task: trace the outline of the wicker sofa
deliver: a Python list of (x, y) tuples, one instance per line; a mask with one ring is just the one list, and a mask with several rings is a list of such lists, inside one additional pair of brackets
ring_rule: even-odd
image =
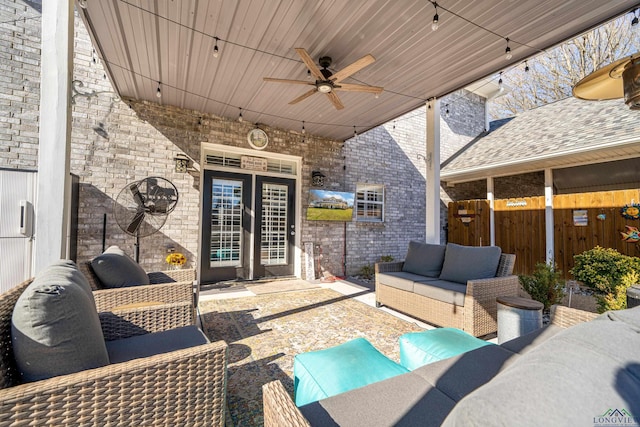
[(444, 327), (453, 327), (461, 329), (477, 337), (497, 332), (497, 309), (496, 298), (502, 296), (517, 296), (519, 288), (518, 277), (512, 274), (515, 258), (514, 254), (502, 254), (499, 247), (468, 247), (454, 244), (434, 245), (411, 241), (405, 261), (377, 263), (375, 267), (375, 282), (376, 302), (378, 306), (384, 305), (431, 324)]
[(302, 406), (298, 409), (280, 380), (263, 385), (264, 423), (265, 427), (296, 426), (367, 426), (371, 427), (404, 426), (448, 426), (549, 425), (589, 425), (608, 408), (625, 408), (634, 414), (640, 394), (640, 381), (636, 375), (640, 360), (640, 341), (636, 338), (640, 325), (640, 308), (604, 314), (598, 320), (591, 322), (597, 314), (555, 305), (552, 310), (552, 320), (549, 326), (499, 345), (488, 345), (457, 356), (420, 367), (413, 371)]
[[(225, 419), (227, 344), (223, 341), (210, 343), (191, 321), (192, 302), (179, 302), (159, 305), (100, 312), (98, 316), (105, 344), (111, 343), (108, 364), (38, 380), (26, 379), (17, 359), (16, 339), (25, 341), (17, 331), (14, 309), (33, 280), (29, 280), (0, 295), (0, 426), (29, 425), (75, 425), (82, 426), (125, 425), (129, 426), (154, 425), (188, 425), (201, 426), (224, 425)], [(171, 343), (170, 336), (174, 337), (180, 344)], [(118, 355), (121, 359), (114, 361), (113, 355)], [(180, 338), (191, 333), (187, 339)]]

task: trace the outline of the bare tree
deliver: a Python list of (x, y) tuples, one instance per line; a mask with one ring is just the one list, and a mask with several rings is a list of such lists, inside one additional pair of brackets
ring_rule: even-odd
[(490, 103), (490, 114), (493, 119), (509, 117), (526, 110), (553, 102), (571, 96), (572, 87), (581, 79), (595, 70), (638, 51), (640, 47), (639, 25), (632, 27), (630, 23), (633, 16), (627, 15), (610, 22), (533, 58), (503, 73), (502, 80), (512, 91)]

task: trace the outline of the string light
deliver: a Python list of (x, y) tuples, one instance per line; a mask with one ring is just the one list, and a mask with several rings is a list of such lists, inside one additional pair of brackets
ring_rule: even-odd
[(302, 121), (302, 126), (301, 133), (304, 134), (306, 133), (305, 125), (305, 121)]
[(506, 38), (505, 38), (507, 45), (506, 49), (505, 50), (505, 60), (511, 60), (513, 55), (512, 54), (509, 44), (510, 39), (508, 37)]
[(353, 127), (354, 131), (354, 137), (357, 137), (358, 136), (355, 124)]
[(219, 52), (218, 43), (219, 39), (218, 37), (214, 37), (215, 41), (215, 45), (213, 50), (213, 54), (214, 58), (218, 58), (219, 56)]
[(433, 5), (435, 9), (435, 15), (434, 15), (431, 27), (432, 31), (436, 31), (438, 29), (439, 25), (439, 17), (437, 7), (438, 6), (437, 2), (433, 2)]
[(158, 88), (157, 86), (156, 96), (157, 98), (161, 98), (162, 97), (161, 88), (161, 82), (158, 82)]
[(445, 116), (448, 117), (449, 117), (450, 113), (449, 106), (448, 102), (446, 105), (445, 103)]
[(527, 74), (530, 70), (530, 69), (528, 65), (528, 62), (529, 61), (525, 60), (525, 66), (524, 70)]
[(393, 130), (397, 129), (396, 128), (396, 120), (394, 120), (393, 123)]
[(308, 68), (307, 73), (307, 80), (311, 80), (312, 78), (311, 72)]
[(634, 16), (631, 22), (631, 26), (634, 27), (638, 26), (639, 22), (639, 19), (637, 14), (638, 10), (639, 9), (636, 9), (633, 11), (632, 12)]
[(239, 107), (239, 115), (238, 120), (239, 122), (243, 122), (243, 118), (242, 109), (243, 108)]
[(503, 85), (503, 81), (502, 76), (503, 72), (501, 71), (500, 70), (499, 77), (500, 75), (498, 82), (499, 87), (499, 91), (502, 92), (504, 91)]

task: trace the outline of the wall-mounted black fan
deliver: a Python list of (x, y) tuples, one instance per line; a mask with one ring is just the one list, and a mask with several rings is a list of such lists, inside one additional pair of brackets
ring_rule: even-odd
[(114, 215), (119, 226), (126, 233), (136, 237), (135, 259), (139, 261), (139, 239), (150, 235), (158, 231), (165, 223), (169, 214), (173, 211), (178, 201), (178, 191), (174, 184), (162, 177), (149, 177), (127, 184), (119, 193), (114, 203)]

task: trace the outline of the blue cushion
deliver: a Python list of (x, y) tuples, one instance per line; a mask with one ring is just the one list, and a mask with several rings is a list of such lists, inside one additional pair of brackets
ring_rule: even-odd
[(433, 362), (448, 358), (485, 346), (494, 344), (475, 337), (459, 329), (453, 328), (439, 328), (437, 329), (403, 334), (399, 339), (400, 351), (400, 360), (402, 365), (409, 370), (413, 370), (417, 368)]
[(148, 285), (150, 281), (144, 269), (117, 246), (111, 246), (100, 255), (95, 258), (91, 261), (91, 267), (102, 284), (106, 288), (116, 288), (143, 285)]
[(294, 359), (294, 392), (296, 405), (301, 406), (313, 402), (408, 372), (405, 368), (383, 355), (364, 338), (358, 338), (331, 348), (296, 355)]
[(439, 277), (445, 256), (445, 245), (428, 244), (414, 241), (410, 241), (408, 251), (403, 266), (402, 270), (409, 273), (432, 277)]
[(451, 243), (448, 243), (446, 247), (445, 259), (439, 279), (466, 284), (470, 280), (482, 279), (495, 277), (500, 259), (501, 253), (501, 248), (496, 246), (478, 247), (464, 246)]

